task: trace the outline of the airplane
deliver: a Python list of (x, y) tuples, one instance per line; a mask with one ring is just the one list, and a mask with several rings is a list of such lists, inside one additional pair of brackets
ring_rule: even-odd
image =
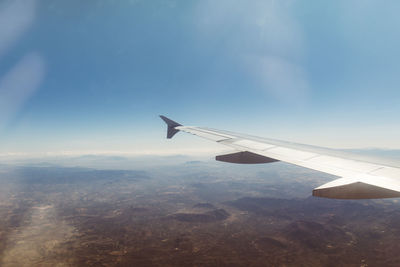
[(352, 155), (332, 149), (300, 144), (225, 131), (202, 127), (188, 126), (184, 126), (164, 116), (160, 115), (161, 119), (167, 124), (167, 138), (171, 139), (174, 135), (180, 131), (192, 134), (218, 143), (232, 148), (236, 151), (228, 154), (216, 156), (217, 161), (241, 164), (251, 164), (270, 163), (280, 161), (338, 176), (339, 178), (313, 189), (312, 195), (318, 197), (342, 199), (368, 199), (391, 198), (400, 197), (400, 166), (375, 159), (371, 159), (358, 155)]

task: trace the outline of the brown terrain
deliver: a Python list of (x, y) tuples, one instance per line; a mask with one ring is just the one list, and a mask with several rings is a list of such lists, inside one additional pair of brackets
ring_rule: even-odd
[(296, 176), (297, 169), (291, 169), (284, 165), (277, 165), (272, 172), (263, 173), (257, 170), (246, 179), (240, 174), (225, 173), (227, 177), (220, 176), (226, 165), (207, 169), (207, 165), (193, 164), (151, 171), (119, 170), (99, 170), (80, 168), (42, 167), (16, 167), (2, 166), (0, 197), (0, 240), (1, 266), (400, 266), (400, 207), (396, 200), (384, 201), (351, 201), (323, 199), (300, 195), (309, 191), (319, 181), (315, 173), (304, 171)]

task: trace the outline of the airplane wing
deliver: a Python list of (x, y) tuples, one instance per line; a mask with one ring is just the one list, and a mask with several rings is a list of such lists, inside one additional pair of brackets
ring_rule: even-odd
[(339, 178), (316, 188), (313, 191), (313, 196), (330, 198), (347, 199), (364, 199), (400, 197), (400, 166), (374, 162), (369, 159), (360, 156), (356, 157), (352, 155), (334, 150), (271, 139), (263, 138), (241, 134), (202, 127), (184, 126), (163, 116), (159, 116), (166, 122), (168, 129), (167, 138), (172, 138), (176, 133), (180, 131), (188, 133), (225, 145), (234, 149), (235, 151), (229, 154), (217, 156), (216, 160), (227, 162), (243, 164), (272, 163), (271, 162), (281, 161), (311, 169), (338, 176)]

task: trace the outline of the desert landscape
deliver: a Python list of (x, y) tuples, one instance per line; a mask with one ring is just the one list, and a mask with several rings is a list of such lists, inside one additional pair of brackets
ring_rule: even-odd
[(239, 166), (207, 161), (189, 161), (150, 168), (123, 170), (114, 169), (106, 170), (80, 167), (40, 166), (21, 166), (1, 165), (0, 243), (1, 266), (339, 266), (398, 266), (400, 262), (398, 252), (400, 248), (400, 210), (397, 200), (356, 201), (323, 199), (310, 196), (313, 187), (332, 177), (281, 163), (255, 166)]

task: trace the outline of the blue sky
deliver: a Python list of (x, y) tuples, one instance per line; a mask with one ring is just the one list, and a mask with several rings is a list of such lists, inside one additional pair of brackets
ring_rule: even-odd
[(163, 114), (185, 124), (207, 126), (257, 135), (337, 148), (361, 148), (365, 147), (400, 148), (400, 127), (398, 114), (400, 110), (400, 22), (398, 1), (295, 1), (235, 1), (231, 0), (209, 1), (96, 1), (27, 0), (23, 1), (3, 1), (0, 5), (0, 154), (48, 154), (126, 153), (141, 154), (207, 153), (221, 148), (190, 136), (179, 135), (176, 141), (164, 140), (165, 128), (158, 115)]

